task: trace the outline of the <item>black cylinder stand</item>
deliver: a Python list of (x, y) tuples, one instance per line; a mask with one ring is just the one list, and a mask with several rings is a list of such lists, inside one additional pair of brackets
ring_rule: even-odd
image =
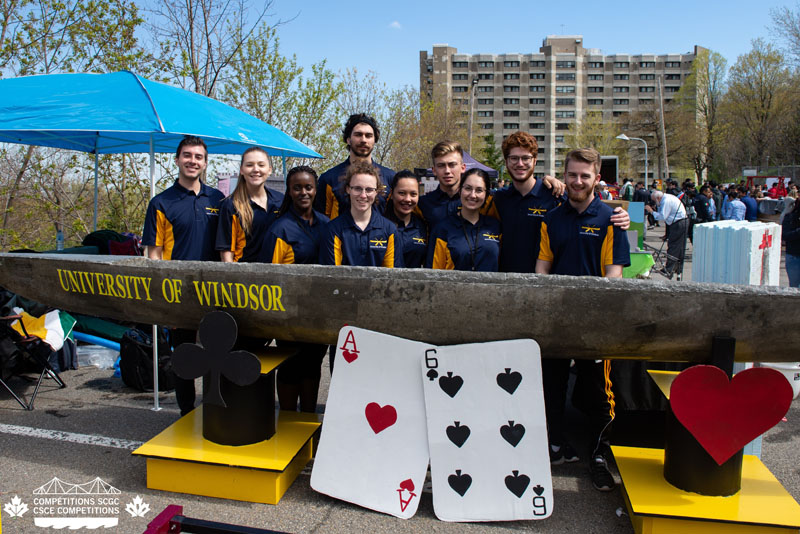
[[(252, 385), (239, 386), (220, 375), (220, 392), (227, 406), (223, 407), (209, 403), (203, 403), (203, 438), (218, 444), (238, 446), (251, 444), (270, 439), (275, 433), (276, 424), (275, 417), (275, 372), (260, 376)], [(203, 385), (205, 393), (209, 380), (205, 376)]]

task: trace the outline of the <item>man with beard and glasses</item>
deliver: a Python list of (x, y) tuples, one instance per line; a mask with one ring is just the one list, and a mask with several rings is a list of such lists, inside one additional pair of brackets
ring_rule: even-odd
[[(323, 213), (333, 221), (341, 212), (349, 210), (348, 197), (342, 185), (342, 180), (351, 164), (360, 161), (372, 164), (378, 171), (387, 191), (395, 172), (388, 168), (380, 165), (371, 158), (374, 147), (380, 136), (380, 130), (374, 118), (362, 113), (350, 115), (343, 129), (343, 139), (348, 148), (349, 156), (345, 161), (328, 170), (321, 175), (318, 182), (318, 189), (314, 204), (314, 210)], [(386, 196), (381, 196), (378, 200), (378, 207), (382, 211), (385, 204)]]
[[(568, 201), (546, 215), (542, 224), (539, 257), (536, 266), (536, 273), (581, 276), (598, 276), (621, 279), (624, 266), (630, 265), (629, 245), (625, 232), (611, 223), (612, 209), (595, 196), (594, 190), (600, 179), (601, 157), (595, 149), (581, 149), (569, 152), (564, 163)], [(610, 361), (577, 360), (575, 364), (577, 375), (573, 396), (573, 404), (589, 416), (592, 434), (590, 473), (593, 486), (600, 491), (611, 491), (616, 485), (607, 465), (608, 430), (614, 417), (614, 400), (610, 377)], [(570, 359), (550, 360), (559, 364), (550, 366), (550, 376), (546, 377), (545, 396), (549, 434), (563, 432), (563, 418), (570, 368)], [(575, 310), (576, 318), (581, 310)]]

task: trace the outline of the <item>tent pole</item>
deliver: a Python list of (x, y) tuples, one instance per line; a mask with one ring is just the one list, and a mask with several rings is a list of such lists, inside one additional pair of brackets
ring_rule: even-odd
[(99, 167), (98, 160), (98, 155), (97, 150), (95, 150), (94, 157), (94, 171), (95, 177), (94, 184), (94, 208), (93, 227), (93, 231), (97, 231), (98, 200), (98, 194), (99, 189), (98, 182), (98, 171)]
[[(159, 385), (158, 376), (159, 372), (158, 365), (158, 326), (153, 324), (152, 335), (152, 347), (153, 369), (153, 411), (160, 411), (159, 400), (158, 396), (159, 390)], [(150, 198), (152, 199), (155, 195), (155, 164), (154, 143), (152, 133), (150, 139), (149, 153), (150, 159)]]
[(287, 174), (287, 167), (286, 158), (285, 154), (283, 155), (282, 156), (283, 174), (284, 182), (285, 182)]

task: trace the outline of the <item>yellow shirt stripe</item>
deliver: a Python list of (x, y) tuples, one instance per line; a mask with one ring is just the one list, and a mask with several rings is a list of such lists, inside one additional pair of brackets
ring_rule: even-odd
[(174, 241), (173, 226), (162, 211), (157, 210), (156, 215), (157, 220), (156, 223), (157, 228), (156, 233), (155, 247), (156, 246), (162, 247), (162, 259), (166, 260), (170, 260), (174, 247), (175, 239)]
[(432, 263), (432, 269), (454, 270), (454, 264), (446, 241), (445, 241), (437, 237)]
[(272, 260), (272, 264), (295, 264), (295, 259), (293, 249), (291, 245), (280, 238), (277, 238), (274, 249)]
[(553, 262), (554, 258), (554, 255), (550, 247), (548, 231), (547, 230), (547, 223), (542, 222), (541, 228), (540, 247), (538, 259), (545, 261)]
[(613, 226), (609, 226), (606, 231), (606, 235), (601, 248), (601, 270), (602, 276), (606, 276), (606, 266), (614, 264), (613, 259), (614, 231)]

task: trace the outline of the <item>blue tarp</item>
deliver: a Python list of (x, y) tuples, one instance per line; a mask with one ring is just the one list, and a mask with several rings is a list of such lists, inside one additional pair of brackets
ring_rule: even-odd
[(210, 153), (239, 154), (249, 145), (264, 147), (269, 154), (291, 157), (321, 157), (318, 153), (276, 128), (241, 111), (202, 95), (146, 79), (127, 71), (107, 74), (64, 74), (42, 75), (0, 80), (0, 142), (35, 145), (102, 154), (127, 153), (149, 153), (151, 137), (156, 153), (173, 153), (183, 135), (194, 135), (205, 139)]

